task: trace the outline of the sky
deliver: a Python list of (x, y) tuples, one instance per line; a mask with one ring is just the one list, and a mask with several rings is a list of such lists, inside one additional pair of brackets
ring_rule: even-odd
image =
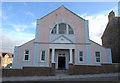
[(63, 5), (67, 8), (75, 13), (81, 17), (87, 20), (89, 20), (89, 33), (90, 39), (102, 45), (101, 41), (101, 37), (105, 29), (108, 22), (108, 15), (110, 11), (114, 10), (117, 17), (118, 15), (118, 3), (116, 2), (3, 2), (2, 5), (2, 10), (0, 10), (1, 13), (2, 11), (2, 14), (0, 14), (0, 18), (2, 19), (2, 28), (0, 28), (0, 38), (2, 38), (2, 41), (1, 40), (0, 43), (2, 42), (2, 48), (0, 51), (4, 51), (13, 53), (14, 51), (14, 47), (17, 46), (18, 46), (26, 42), (35, 38), (36, 23), (36, 19), (39, 19), (53, 11)]

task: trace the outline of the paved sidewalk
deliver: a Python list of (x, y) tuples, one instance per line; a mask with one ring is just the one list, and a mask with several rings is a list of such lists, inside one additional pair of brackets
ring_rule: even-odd
[[(66, 79), (72, 79), (76, 78), (74, 79), (83, 78), (87, 78), (100, 77), (109, 77), (118, 76), (118, 73), (111, 73), (107, 74), (100, 74), (86, 75), (74, 75), (60, 76), (38, 76), (24, 77), (4, 77), (3, 76), (2, 81), (37, 81), (40, 80), (38, 81), (52, 80)], [(120, 74), (120, 73), (119, 72), (119, 74)]]

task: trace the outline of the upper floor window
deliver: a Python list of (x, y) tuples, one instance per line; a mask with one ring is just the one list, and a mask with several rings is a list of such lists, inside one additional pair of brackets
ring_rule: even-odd
[(96, 62), (100, 62), (100, 52), (95, 52)]
[(59, 26), (59, 34), (66, 34), (66, 24), (64, 23), (60, 23)]
[(51, 33), (54, 34), (58, 33), (57, 32), (56, 28), (57, 30), (57, 26), (56, 24)]
[[(69, 24), (61, 23), (60, 24), (56, 24), (53, 28), (51, 32), (51, 34), (74, 34), (74, 32), (72, 28)], [(57, 30), (58, 30), (58, 31), (57, 32)]]
[(29, 53), (30, 55), (29, 50), (25, 50), (24, 56), (24, 60), (27, 60), (25, 61), (29, 60)]
[(69, 24), (68, 26), (68, 31), (69, 29), (68, 33), (70, 34), (74, 34), (73, 30)]

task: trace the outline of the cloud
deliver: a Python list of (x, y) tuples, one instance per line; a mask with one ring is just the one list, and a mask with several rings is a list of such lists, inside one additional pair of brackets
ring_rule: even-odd
[[(5, 30), (3, 28), (3, 33), (1, 34), (0, 32), (0, 39), (3, 41), (0, 41), (0, 46), (2, 49), (0, 49), (0, 51), (10, 52), (13, 53), (14, 51), (14, 47), (17, 46), (21, 45), (30, 40), (33, 39), (35, 34), (31, 34), (19, 32), (18, 34), (18, 32)], [(10, 33), (7, 33), (8, 32)], [(1, 47), (1, 46), (2, 46), (3, 47)]]
[(36, 27), (36, 21), (34, 22), (32, 22), (33, 27)]
[(3, 16), (3, 20), (7, 20), (9, 18), (7, 16)]
[(92, 16), (85, 17), (87, 18), (85, 19), (89, 20), (89, 27), (90, 39), (94, 40), (95, 41), (100, 44), (101, 44), (101, 37), (105, 29), (108, 22), (108, 16), (103, 14), (99, 14), (101, 15), (97, 15), (96, 17)]
[(27, 6), (27, 3), (26, 2), (22, 3), (25, 5), (23, 6)]
[(23, 31), (30, 26), (22, 24), (10, 24), (15, 30), (19, 32), (19, 31)]
[(35, 17), (35, 15), (30, 11), (24, 13), (27, 15), (31, 15), (29, 16)]
[(86, 19), (87, 20), (89, 20), (89, 35), (90, 39), (102, 45), (101, 38), (102, 35), (105, 29), (108, 22), (108, 15), (111, 10), (105, 10), (107, 11), (100, 12), (96, 14), (92, 15), (87, 15), (86, 13), (81, 15), (78, 15)]
[(0, 38), (2, 38), (2, 41), (0, 41), (0, 44), (2, 44), (2, 49), (0, 49), (0, 51), (2, 51), (14, 53), (14, 47), (22, 44), (28, 41), (29, 40), (31, 39), (18, 39), (18, 40), (14, 38), (11, 36), (4, 34), (2, 34), (1, 36), (0, 34)]
[(91, 15), (86, 14), (88, 13), (84, 13), (80, 15), (78, 14), (80, 16), (87, 20), (89, 20), (89, 35), (90, 39), (102, 45), (101, 38), (102, 35), (107, 25), (108, 21), (108, 16), (109, 12), (111, 12), (113, 10), (117, 16), (118, 14), (117, 15), (118, 11), (118, 7), (116, 6), (110, 9), (106, 10), (105, 10), (101, 12), (98, 12), (98, 13)]

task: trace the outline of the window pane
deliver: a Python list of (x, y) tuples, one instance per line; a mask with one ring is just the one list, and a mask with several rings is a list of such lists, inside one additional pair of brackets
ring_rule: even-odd
[(69, 34), (74, 34), (73, 31), (73, 30), (69, 24), (68, 26), (68, 30)]
[(27, 50), (26, 49), (25, 54), (29, 54), (29, 51)]
[(96, 62), (100, 62), (100, 52), (96, 52)]
[(42, 51), (42, 53), (41, 60), (45, 60), (45, 51)]
[(84, 58), (80, 57), (80, 61), (83, 61), (83, 59)]
[(62, 23), (60, 24), (59, 25), (59, 34), (66, 34), (66, 24)]
[(51, 33), (54, 34), (56, 34), (57, 24), (56, 24)]
[(25, 60), (28, 60), (28, 55), (25, 55)]
[(100, 57), (100, 52), (96, 52), (96, 57)]
[(96, 62), (100, 62), (100, 58), (96, 58)]
[(83, 52), (81, 52), (80, 51), (79, 56), (83, 56)]

